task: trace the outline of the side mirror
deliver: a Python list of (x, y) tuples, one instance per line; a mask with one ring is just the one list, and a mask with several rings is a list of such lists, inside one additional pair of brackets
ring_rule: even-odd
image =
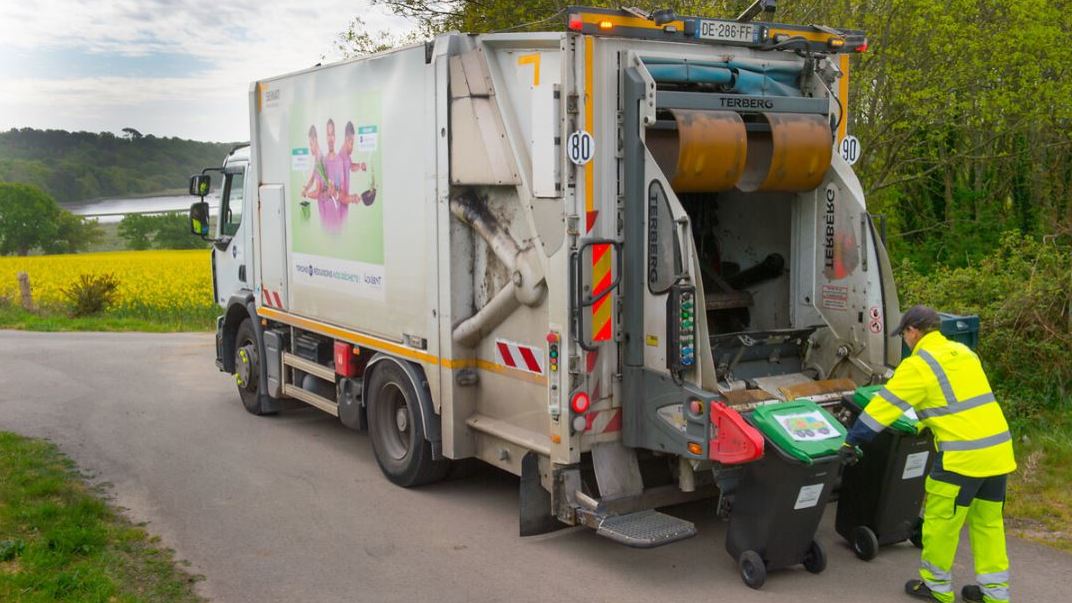
[[(191, 233), (199, 236), (203, 238), (208, 238), (209, 232), (209, 206), (207, 202), (201, 201), (192, 204), (190, 208), (190, 225)], [(207, 183), (208, 177), (204, 176)], [(193, 177), (198, 179), (198, 176)]]
[(190, 179), (189, 194), (201, 197), (202, 198), (208, 194), (211, 188), (211, 180), (209, 175), (204, 174), (193, 175)]

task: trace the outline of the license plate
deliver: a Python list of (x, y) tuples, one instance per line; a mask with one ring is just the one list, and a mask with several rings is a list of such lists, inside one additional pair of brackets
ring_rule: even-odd
[(754, 37), (755, 25), (751, 24), (732, 21), (710, 20), (700, 20), (698, 34), (699, 39), (728, 42), (745, 43), (753, 43)]

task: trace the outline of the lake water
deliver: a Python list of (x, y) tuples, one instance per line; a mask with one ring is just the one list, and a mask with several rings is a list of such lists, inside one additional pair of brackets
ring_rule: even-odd
[[(133, 198), (105, 199), (84, 203), (65, 205), (64, 208), (77, 215), (97, 218), (101, 223), (118, 222), (128, 213), (147, 213), (173, 211), (188, 212), (190, 205), (196, 201), (196, 197), (189, 195), (174, 195)], [(218, 198), (211, 196), (205, 198), (210, 206), (210, 213), (215, 214), (218, 207)]]

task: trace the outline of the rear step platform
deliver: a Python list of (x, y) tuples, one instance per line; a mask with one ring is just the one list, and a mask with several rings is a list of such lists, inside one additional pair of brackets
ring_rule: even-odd
[(639, 548), (651, 548), (689, 538), (697, 534), (696, 526), (691, 522), (650, 509), (627, 514), (606, 516), (598, 520), (596, 528), (597, 534), (626, 545)]

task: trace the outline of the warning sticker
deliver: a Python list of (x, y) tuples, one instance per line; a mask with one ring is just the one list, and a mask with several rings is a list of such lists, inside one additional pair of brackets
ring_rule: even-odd
[(823, 285), (821, 290), (820, 305), (823, 309), (836, 310), (848, 310), (849, 287), (830, 285)]
[(804, 442), (824, 440), (840, 436), (839, 432), (831, 425), (823, 415), (816, 411), (805, 413), (781, 415), (776, 415), (777, 420), (781, 426), (794, 440)]
[(922, 451), (922, 452), (911, 454), (906, 457), (906, 463), (904, 471), (902, 475), (903, 480), (918, 478), (924, 474), (929, 455), (929, 451)]
[(824, 487), (823, 483), (804, 486), (800, 489), (794, 506), (794, 510), (799, 510), (814, 507), (817, 505), (821, 497)]

